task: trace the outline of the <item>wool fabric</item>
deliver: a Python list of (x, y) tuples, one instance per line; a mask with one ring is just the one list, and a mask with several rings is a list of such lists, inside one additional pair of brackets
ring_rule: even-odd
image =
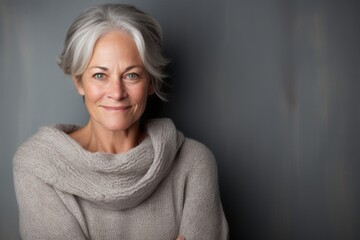
[(197, 239), (220, 240), (228, 238), (228, 226), (223, 211), (219, 194), (216, 162), (210, 150), (201, 143), (183, 136), (170, 119), (154, 119), (147, 122), (145, 126), (147, 137), (137, 146), (125, 153), (113, 154), (87, 151), (68, 135), (80, 127), (72, 125), (57, 125), (42, 128), (22, 145), (15, 154), (13, 163), (15, 188), (19, 208), (20, 232), (23, 239), (137, 239), (175, 240), (178, 235), (184, 235), (187, 240)]

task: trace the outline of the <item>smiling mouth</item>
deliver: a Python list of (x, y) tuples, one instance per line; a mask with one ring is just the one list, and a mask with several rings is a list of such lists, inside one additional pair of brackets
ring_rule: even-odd
[(124, 111), (128, 110), (131, 106), (102, 106), (105, 110), (112, 111)]

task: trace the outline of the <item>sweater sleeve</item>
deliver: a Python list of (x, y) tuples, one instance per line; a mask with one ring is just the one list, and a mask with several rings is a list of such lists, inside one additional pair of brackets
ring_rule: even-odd
[(215, 159), (211, 152), (205, 146), (201, 145), (196, 147), (198, 150), (191, 155), (192, 163), (187, 176), (184, 198), (183, 212), (180, 229), (180, 234), (185, 236), (186, 240), (198, 240), (202, 239), (211, 240), (223, 240), (228, 239), (228, 225), (223, 210), (220, 198), (218, 185), (217, 168)]
[(38, 178), (33, 175), (28, 173), (21, 164), (23, 159), (15, 156), (14, 159), (14, 180), (15, 188), (19, 211), (20, 233), (23, 240), (34, 239), (55, 239), (85, 239), (86, 238), (77, 220), (69, 211), (53, 187), (43, 182)]

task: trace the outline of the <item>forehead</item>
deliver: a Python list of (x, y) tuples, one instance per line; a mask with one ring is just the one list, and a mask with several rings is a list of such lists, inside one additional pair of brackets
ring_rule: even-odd
[(104, 62), (109, 64), (114, 63), (121, 63), (142, 64), (142, 62), (136, 45), (132, 37), (128, 34), (121, 31), (115, 30), (106, 33), (98, 39), (94, 47), (92, 56), (90, 60), (90, 65), (95, 62), (98, 63)]

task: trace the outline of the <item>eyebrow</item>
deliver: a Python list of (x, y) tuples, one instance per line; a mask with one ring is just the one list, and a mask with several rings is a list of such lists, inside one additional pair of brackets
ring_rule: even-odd
[[(125, 68), (124, 72), (126, 72), (130, 70), (130, 69), (137, 68), (143, 68), (143, 66), (139, 65), (130, 65), (132, 66), (127, 66), (129, 67)], [(98, 66), (89, 67), (92, 69), (93, 68), (98, 68), (104, 71), (108, 71), (109, 69), (107, 67), (99, 66)]]
[(94, 66), (89, 68), (92, 68), (90, 69), (94, 68), (98, 68), (104, 71), (107, 71), (108, 69), (108, 68), (100, 66)]

